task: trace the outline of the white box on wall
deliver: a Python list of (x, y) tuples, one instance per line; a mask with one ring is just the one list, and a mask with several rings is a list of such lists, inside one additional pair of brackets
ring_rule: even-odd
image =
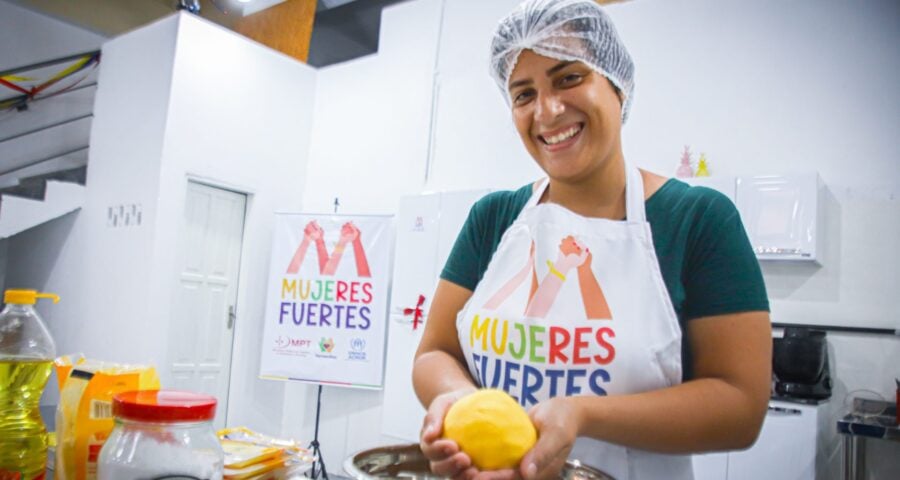
[(762, 260), (819, 261), (822, 252), (820, 228), (823, 224), (822, 182), (817, 172), (804, 174), (739, 177), (736, 183), (736, 204), (758, 259)]

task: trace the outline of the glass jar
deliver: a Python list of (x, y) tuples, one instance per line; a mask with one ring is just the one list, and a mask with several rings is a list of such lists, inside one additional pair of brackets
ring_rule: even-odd
[(212, 427), (212, 421), (215, 415), (216, 399), (210, 396), (187, 392), (166, 390), (128, 392), (115, 395), (113, 399), (113, 413), (115, 417), (115, 425), (99, 456), (97, 476), (98, 480), (129, 480), (167, 478), (214, 480), (221, 480), (223, 475), (224, 453)]

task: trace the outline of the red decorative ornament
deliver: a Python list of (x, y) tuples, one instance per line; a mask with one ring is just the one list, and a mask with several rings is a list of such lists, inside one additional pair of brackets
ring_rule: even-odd
[(425, 301), (425, 296), (420, 294), (415, 308), (404, 308), (402, 313), (406, 316), (409, 315), (413, 315), (413, 319), (412, 323), (414, 331), (418, 326), (421, 321), (422, 322), (423, 315), (423, 311), (422, 307)]

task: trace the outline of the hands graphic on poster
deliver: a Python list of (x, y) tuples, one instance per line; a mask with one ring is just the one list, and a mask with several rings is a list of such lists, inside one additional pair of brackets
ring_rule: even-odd
[(305, 236), (311, 240), (315, 241), (323, 239), (324, 235), (324, 231), (318, 224), (314, 219), (308, 223), (304, 229)]
[(341, 241), (348, 243), (352, 242), (359, 238), (360, 234), (360, 230), (351, 222), (347, 222), (342, 226), (341, 231)]
[(356, 263), (357, 274), (362, 277), (370, 277), (371, 273), (365, 251), (361, 241), (361, 230), (351, 222), (345, 222), (341, 228), (339, 239), (333, 251), (329, 253), (324, 239), (325, 235), (324, 229), (315, 220), (311, 220), (305, 226), (303, 230), (304, 237), (297, 249), (287, 269), (288, 274), (297, 274), (305, 258), (310, 242), (315, 243), (319, 274), (334, 276), (342, 258), (344, 250), (347, 244), (352, 244)]

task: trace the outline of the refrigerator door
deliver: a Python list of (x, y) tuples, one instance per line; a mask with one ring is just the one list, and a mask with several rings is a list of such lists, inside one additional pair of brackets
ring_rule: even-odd
[[(413, 358), (424, 330), (424, 322), (413, 328), (413, 314), (406, 314), (403, 310), (421, 308), (423, 322), (428, 311), (441, 270), (472, 205), (489, 190), (474, 190), (402, 197), (397, 217), (397, 231), (386, 361), (382, 433), (405, 441), (417, 441), (425, 411), (415, 395), (412, 384)], [(425, 296), (424, 302), (418, 306), (419, 296)]]

